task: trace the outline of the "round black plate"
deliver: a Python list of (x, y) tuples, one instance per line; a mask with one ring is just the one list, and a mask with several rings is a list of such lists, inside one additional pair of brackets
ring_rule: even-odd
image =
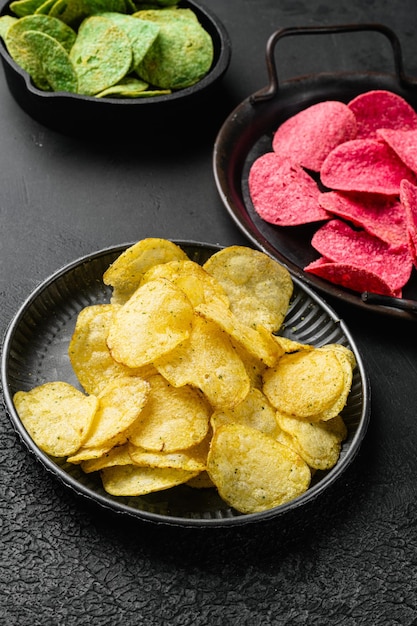
[[(317, 472), (311, 487), (305, 494), (289, 503), (260, 514), (243, 515), (232, 509), (222, 501), (214, 489), (194, 489), (184, 486), (139, 497), (113, 497), (105, 492), (98, 475), (84, 474), (78, 466), (71, 465), (62, 459), (50, 458), (38, 448), (23, 426), (13, 404), (13, 394), (19, 390), (28, 390), (47, 381), (64, 380), (79, 387), (68, 358), (67, 349), (79, 311), (87, 305), (109, 302), (110, 291), (102, 282), (103, 272), (128, 245), (122, 245), (100, 251), (75, 261), (52, 275), (32, 293), (17, 313), (6, 334), (3, 347), (1, 370), (5, 404), (15, 430), (28, 448), (42, 464), (66, 485), (77, 493), (109, 509), (148, 521), (185, 526), (216, 526), (237, 525), (268, 519), (294, 509), (315, 498), (335, 481), (355, 457), (367, 429), (370, 407), (369, 386), (361, 357), (346, 326), (326, 304), (308, 288), (295, 279), (294, 295), (286, 320), (283, 334), (299, 341), (316, 345), (338, 342), (352, 348), (357, 360), (351, 393), (343, 414), (349, 433), (336, 466), (328, 472)], [(177, 242), (193, 260), (203, 263), (220, 247), (196, 242)]]

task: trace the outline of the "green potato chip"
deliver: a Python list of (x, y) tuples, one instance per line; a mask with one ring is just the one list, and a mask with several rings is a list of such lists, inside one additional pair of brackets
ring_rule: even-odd
[(213, 43), (211, 38), (198, 21), (194, 13), (189, 9), (164, 9), (158, 10), (137, 11), (134, 16), (144, 20), (156, 22), (160, 28), (160, 33), (140, 64), (136, 68), (139, 77), (157, 87), (164, 89), (181, 89), (192, 85), (199, 81), (210, 69), (213, 59)]
[(18, 21), (18, 20), (19, 19), (9, 15), (4, 15), (0, 17), (0, 37), (5, 41), (6, 34), (9, 28)]
[(44, 0), (16, 0), (10, 3), (9, 7), (12, 12), (19, 17), (22, 17), (33, 14), (39, 6), (43, 4)]
[(26, 16), (18, 20), (8, 32), (7, 37), (6, 44), (8, 48), (12, 40), (18, 45), (21, 37), (26, 31), (37, 31), (48, 35), (58, 41), (68, 53), (71, 49), (76, 39), (76, 32), (67, 25), (56, 18), (44, 15), (33, 15)]
[(94, 15), (99, 14), (105, 12), (116, 12), (121, 14), (125, 14), (127, 12), (127, 8), (125, 0), (83, 0), (84, 7), (88, 15)]
[(84, 0), (56, 0), (49, 12), (49, 16), (55, 17), (72, 27), (77, 28), (84, 18), (89, 15), (85, 9)]
[(132, 69), (138, 66), (155, 40), (160, 30), (157, 24), (136, 18), (130, 15), (125, 15), (115, 12), (103, 12), (100, 15), (109, 19), (118, 27), (125, 32), (129, 39), (132, 49)]
[(74, 69), (68, 54), (62, 45), (55, 39), (49, 35), (38, 31), (30, 31), (30, 30), (21, 35), (24, 42), (28, 47), (27, 49), (32, 51), (33, 55), (37, 56), (42, 77), (46, 80), (52, 91), (61, 91), (77, 93), (77, 77)]
[(78, 31), (78, 35), (70, 53), (70, 57), (78, 77), (78, 93), (86, 95), (94, 95), (106, 89), (119, 82), (129, 71), (132, 61), (132, 52), (129, 39), (125, 33), (107, 18), (99, 16), (92, 16), (83, 21)]
[(163, 96), (171, 93), (170, 89), (151, 90), (147, 90), (148, 84), (137, 78), (125, 77), (118, 83), (96, 94), (96, 98), (139, 98), (144, 97), (148, 98), (152, 96)]
[(34, 15), (49, 15), (51, 9), (54, 5), (56, 1), (57, 0), (46, 0), (35, 10)]

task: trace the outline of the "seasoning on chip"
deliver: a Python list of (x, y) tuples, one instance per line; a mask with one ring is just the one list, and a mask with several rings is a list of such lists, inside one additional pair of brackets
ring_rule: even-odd
[(360, 94), (348, 103), (349, 109), (354, 113), (357, 124), (357, 138), (375, 138), (377, 130), (381, 128), (402, 129), (417, 129), (417, 114), (407, 101), (397, 94), (384, 90), (373, 90)]
[(391, 148), (384, 142), (373, 139), (355, 139), (340, 145), (331, 152), (324, 162), (320, 172), (321, 182), (327, 187), (335, 190), (374, 193), (389, 195), (398, 195), (401, 181), (405, 179), (415, 182), (416, 178), (412, 171), (402, 162)]
[(272, 224), (282, 226), (292, 226), (329, 219), (328, 213), (319, 204), (318, 200), (319, 190), (316, 182), (298, 164), (271, 152), (263, 155), (254, 162), (250, 170), (248, 183), (250, 195), (255, 209), (262, 219)]
[(272, 145), (275, 152), (281, 157), (288, 158), (306, 168), (318, 172), (326, 156), (339, 144), (356, 137), (356, 120), (354, 115), (347, 105), (338, 101), (324, 101), (309, 107), (296, 114), (280, 125), (274, 135)]

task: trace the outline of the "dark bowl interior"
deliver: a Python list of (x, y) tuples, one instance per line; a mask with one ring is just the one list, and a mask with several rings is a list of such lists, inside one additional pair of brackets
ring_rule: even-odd
[[(208, 9), (193, 0), (181, 0), (179, 6), (193, 10), (201, 24), (211, 36), (214, 47), (214, 57), (212, 67), (206, 76), (196, 84), (168, 95), (137, 99), (105, 98), (99, 99), (89, 96), (59, 92), (45, 92), (35, 87), (27, 73), (19, 67), (6, 50), (4, 43), (0, 38), (0, 54), (8, 86), (12, 95), (25, 112), (44, 125), (66, 133), (92, 133), (96, 131), (106, 135), (116, 133), (128, 129), (130, 133), (137, 131), (143, 134), (149, 130), (153, 135), (156, 131), (168, 129), (174, 120), (177, 126), (183, 120), (191, 127), (190, 116), (197, 116), (197, 111), (201, 120), (202, 107), (212, 106), (222, 79), (230, 64), (231, 52), (231, 43), (227, 31), (219, 19)], [(9, 1), (0, 0), (0, 15), (10, 14)]]
[[(25, 429), (14, 407), (13, 396), (17, 390), (28, 390), (37, 385), (56, 378), (78, 385), (68, 357), (67, 348), (79, 312), (84, 306), (107, 302), (110, 296), (109, 290), (102, 281), (103, 272), (127, 246), (118, 246), (84, 257), (61, 269), (36, 288), (18, 312), (10, 325), (3, 344), (1, 375), (5, 406), (16, 432), (31, 453), (41, 462), (43, 466), (71, 490), (105, 508), (138, 519), (178, 526), (211, 527), (241, 525), (269, 520), (296, 511), (301, 515), (305, 505), (315, 500), (341, 476), (356, 456), (367, 429), (370, 410), (369, 384), (362, 360), (354, 341), (345, 325), (325, 302), (295, 278), (294, 295), (285, 322), (284, 335), (299, 341), (316, 345), (338, 342), (350, 347), (354, 352), (357, 362), (350, 396), (342, 414), (348, 429), (348, 437), (344, 442), (338, 463), (330, 470), (316, 472), (309, 490), (291, 502), (264, 512), (245, 515), (237, 512), (222, 501), (214, 489), (192, 489), (185, 485), (139, 497), (112, 497), (104, 491), (99, 477), (95, 474), (86, 474), (76, 465), (69, 464), (64, 459), (50, 458), (38, 448)], [(203, 263), (220, 247), (197, 242), (178, 242), (193, 261)]]

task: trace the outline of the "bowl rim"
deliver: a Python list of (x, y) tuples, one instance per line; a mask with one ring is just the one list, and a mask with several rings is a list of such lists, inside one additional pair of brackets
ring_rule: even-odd
[[(36, 87), (32, 82), (30, 75), (17, 64), (9, 53), (2, 38), (0, 36), (0, 56), (3, 62), (7, 64), (11, 70), (18, 74), (25, 84), (26, 89), (34, 96), (41, 99), (67, 100), (81, 102), (95, 102), (99, 106), (104, 106), (110, 104), (121, 104), (125, 106), (148, 106), (154, 104), (172, 103), (197, 94), (209, 87), (220, 79), (226, 72), (230, 64), (232, 47), (229, 34), (223, 23), (213, 11), (197, 0), (179, 0), (180, 8), (189, 8), (196, 12), (199, 19), (203, 16), (203, 21), (212, 26), (213, 30), (208, 31), (212, 38), (215, 49), (217, 44), (218, 51), (208, 72), (202, 79), (192, 85), (165, 95), (139, 98), (113, 98), (105, 97), (101, 98), (68, 92), (62, 92), (44, 91)], [(0, 17), (9, 14), (8, 8), (12, 0), (0, 0)]]

